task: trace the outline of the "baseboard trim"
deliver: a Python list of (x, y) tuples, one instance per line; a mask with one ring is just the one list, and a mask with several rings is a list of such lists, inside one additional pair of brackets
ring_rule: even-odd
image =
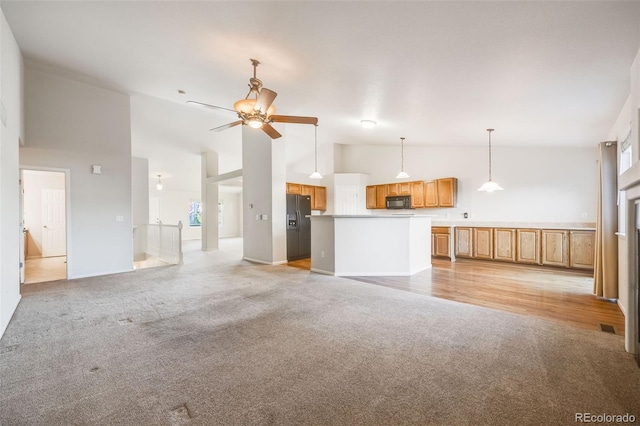
[(621, 304), (620, 299), (617, 299), (617, 304), (625, 317), (626, 319), (627, 315), (626, 310), (624, 306)]
[(280, 265), (285, 264), (288, 262), (286, 260), (282, 261), (270, 262), (265, 261), (251, 258), (247, 257), (243, 257), (243, 261), (244, 260), (254, 263), (269, 265)]
[(316, 273), (333, 276), (335, 276), (335, 273), (333, 272), (320, 269), (316, 268), (311, 268), (310, 271)]

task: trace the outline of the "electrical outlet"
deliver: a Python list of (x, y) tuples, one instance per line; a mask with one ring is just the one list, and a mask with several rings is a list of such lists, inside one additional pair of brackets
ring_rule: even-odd
[(123, 216), (116, 216), (116, 222), (123, 222), (124, 219)]

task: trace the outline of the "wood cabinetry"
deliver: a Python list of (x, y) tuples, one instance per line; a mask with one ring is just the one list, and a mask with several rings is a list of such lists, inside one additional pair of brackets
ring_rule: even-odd
[(473, 257), (480, 259), (493, 259), (493, 228), (473, 228)]
[(564, 230), (551, 230), (543, 229), (541, 232), (541, 239), (542, 243), (541, 252), (541, 263), (545, 265), (569, 267), (568, 231)]
[(295, 194), (302, 195), (302, 185), (300, 184), (287, 182), (286, 185), (286, 193), (291, 194)]
[(454, 232), (455, 240), (455, 257), (473, 257), (473, 228), (467, 227), (456, 227)]
[(570, 250), (569, 254), (570, 266), (572, 268), (585, 269), (594, 269), (595, 231), (583, 230), (573, 230), (569, 232), (569, 244)]
[(514, 262), (516, 261), (516, 229), (498, 228), (494, 228), (494, 259), (496, 260)]
[[(466, 257), (514, 262), (528, 264), (580, 269), (594, 269), (595, 231), (586, 229), (575, 230), (559, 229), (503, 228), (473, 227), (455, 227), (454, 253), (456, 257)], [(432, 246), (435, 254), (436, 246), (435, 233), (432, 233)]]
[(396, 183), (391, 183), (386, 185), (386, 194), (390, 196), (394, 196), (399, 195), (399, 185)]
[(307, 185), (295, 183), (287, 182), (286, 185), (286, 194), (295, 194), (307, 196), (310, 196), (311, 200), (311, 210), (326, 210), (326, 187), (320, 186)]
[(411, 204), (412, 208), (421, 208), (425, 207), (424, 198), (424, 182), (409, 182), (410, 186)]
[(376, 208), (378, 209), (382, 209), (386, 208), (386, 202), (387, 190), (387, 186), (385, 185), (376, 185)]
[(432, 256), (441, 257), (451, 257), (450, 246), (451, 241), (450, 228), (448, 227), (432, 227)]
[(398, 195), (411, 195), (411, 184), (414, 182), (402, 182), (397, 184), (398, 186)]
[(376, 187), (377, 186), (371, 185), (370, 186), (366, 186), (366, 208), (369, 209), (375, 209), (377, 208)]
[(438, 195), (437, 188), (438, 190), (437, 181), (433, 180), (434, 181), (428, 181), (424, 182), (424, 207), (438, 207)]
[(457, 190), (457, 178), (446, 178), (442, 179), (437, 179), (437, 187), (438, 207), (455, 207)]
[(516, 229), (516, 243), (517, 247), (516, 252), (516, 261), (520, 263), (533, 264), (540, 264), (540, 256), (541, 246), (540, 239), (541, 231), (537, 229)]

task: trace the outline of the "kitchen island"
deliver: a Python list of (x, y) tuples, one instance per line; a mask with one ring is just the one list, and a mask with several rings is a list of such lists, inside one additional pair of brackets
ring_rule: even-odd
[(311, 271), (326, 274), (340, 276), (409, 276), (431, 267), (431, 217), (417, 215), (389, 214), (387, 215), (320, 215), (311, 217)]

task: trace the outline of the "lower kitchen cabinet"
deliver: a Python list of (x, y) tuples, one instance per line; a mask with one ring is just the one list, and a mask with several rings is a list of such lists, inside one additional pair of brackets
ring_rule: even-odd
[(541, 231), (537, 229), (516, 229), (516, 260), (518, 263), (535, 264), (540, 264), (540, 256), (541, 246), (540, 239)]
[(456, 227), (454, 235), (455, 235), (455, 257), (473, 257), (473, 228), (469, 227)]
[(473, 228), (473, 257), (479, 259), (486, 259), (490, 260), (493, 259), (493, 228)]
[(568, 243), (569, 245), (568, 231), (564, 230), (551, 230), (543, 229), (541, 232), (542, 245), (541, 250), (541, 263), (545, 265), (569, 267), (569, 252)]
[(432, 227), (432, 256), (441, 257), (451, 257), (450, 246), (451, 238), (450, 231), (450, 227)]
[(570, 265), (571, 268), (586, 269), (594, 269), (595, 231), (583, 230), (573, 230), (569, 232), (569, 243), (570, 251), (569, 255)]
[(516, 262), (516, 229), (494, 228), (494, 259), (503, 261)]

